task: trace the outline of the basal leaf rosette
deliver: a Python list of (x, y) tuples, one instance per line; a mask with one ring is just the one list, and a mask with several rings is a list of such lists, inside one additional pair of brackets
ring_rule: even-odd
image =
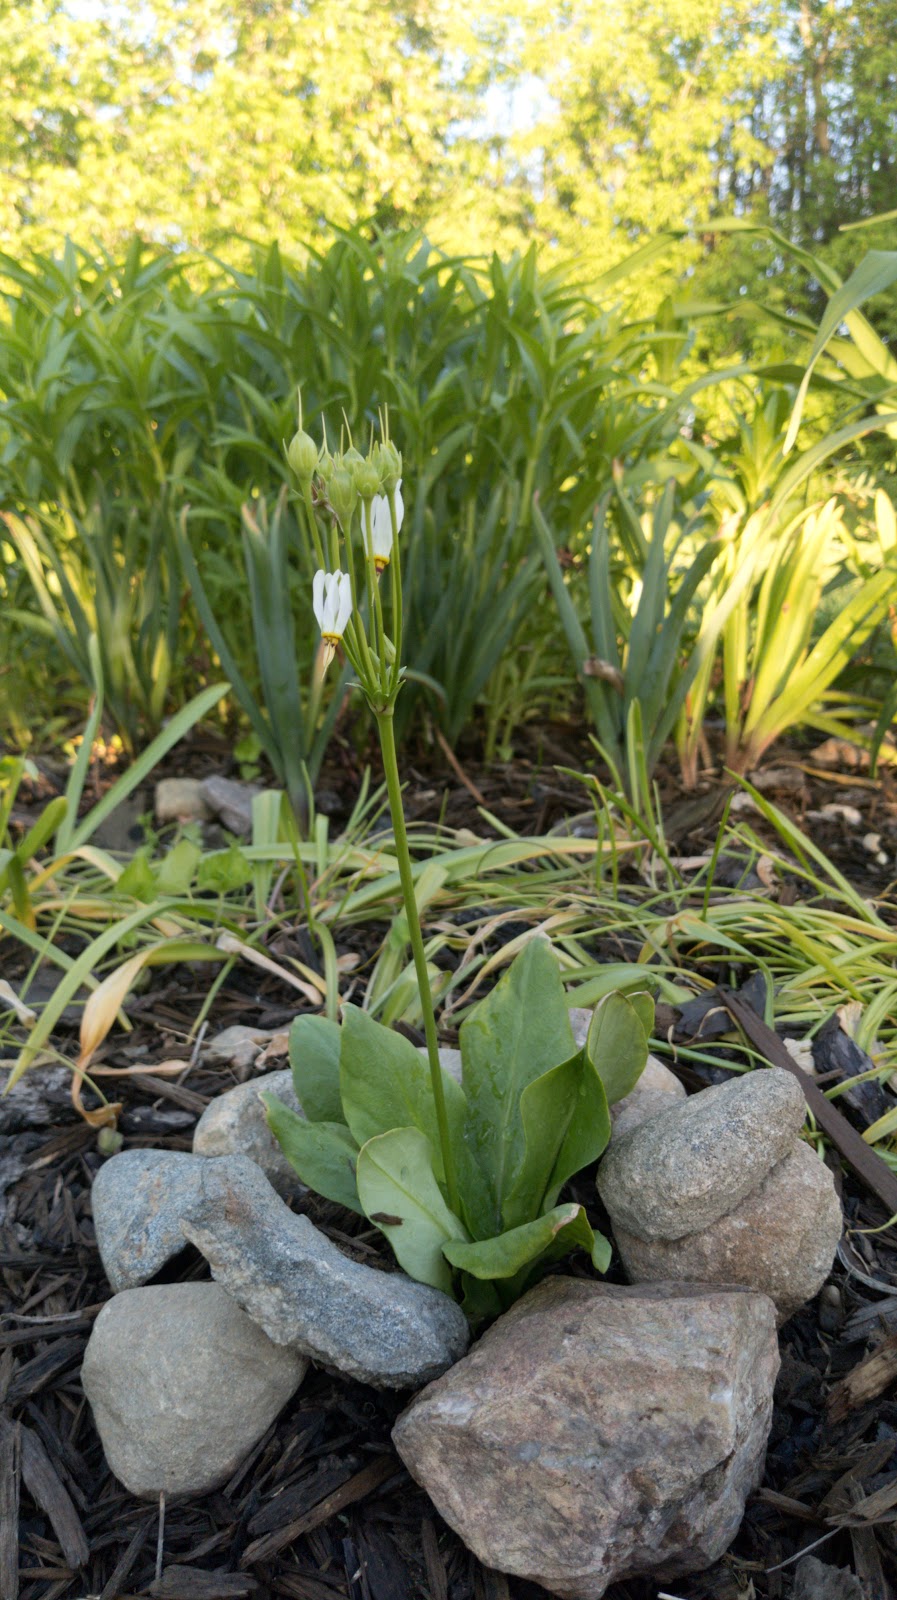
[(629, 1093), (645, 1066), (654, 1007), (648, 994), (610, 994), (596, 1007), (584, 1046), (575, 1045), (557, 960), (548, 942), (534, 937), (460, 1029), (461, 1083), (439, 1066), (451, 1157), (458, 1180), (458, 1204), (450, 1204), (430, 1067), (409, 1041), (350, 1004), (343, 1008), (342, 1026), (312, 1015), (298, 1018), (291, 1029), (290, 1052), (295, 1091), (305, 1113), (302, 1117), (272, 1096), (265, 1096), (269, 1125), (301, 1179), (316, 1192), (365, 1216), (386, 1236), (399, 1264), (410, 1276), (460, 1298), (473, 1322), (482, 1322), (507, 1307), (554, 1262), (575, 1249), (584, 1250), (599, 1273), (608, 1267), (611, 1246), (591, 1226), (582, 1205), (561, 1199), (566, 1182), (601, 1155), (610, 1137), (609, 1105)]

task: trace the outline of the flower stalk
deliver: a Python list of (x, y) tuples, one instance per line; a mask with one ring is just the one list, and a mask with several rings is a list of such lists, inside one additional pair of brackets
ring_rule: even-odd
[[(302, 429), (300, 404), (299, 430), (285, 454), (299, 486), (298, 498), (318, 564), (313, 583), (313, 609), (321, 634), (319, 690), (337, 648), (343, 648), (377, 721), (398, 866), (421, 1007), (443, 1169), (450, 1207), (457, 1213), (460, 1207), (457, 1174), (451, 1142), (428, 966), (415, 893), (413, 871), (405, 821), (393, 719), (394, 705), (402, 684), (402, 585), (398, 543), (404, 512), (401, 490), (402, 459), (389, 437), (387, 414), (381, 416), (382, 439), (364, 457), (353, 447), (332, 456), (325, 443), (318, 455), (313, 440)], [(388, 568), (389, 580), (381, 592), (381, 577)], [(329, 524), (319, 525), (318, 517), (329, 518)], [(353, 544), (358, 529), (360, 550)]]
[(418, 986), (449, 1206), (458, 1216), (460, 1208), (457, 1176), (449, 1131), (434, 1011), (426, 956), (416, 899), (411, 860), (407, 837), (394, 731), (393, 707), (388, 707), (376, 713), (399, 872)]

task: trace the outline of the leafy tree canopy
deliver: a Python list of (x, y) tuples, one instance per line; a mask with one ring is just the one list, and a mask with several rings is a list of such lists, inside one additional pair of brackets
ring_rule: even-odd
[[(862, 250), (840, 226), (893, 208), (897, 200), (897, 0), (576, 0), (488, 0), (476, 10), (438, 0), (99, 0), (0, 0), (0, 65), (5, 113), (0, 129), (0, 248), (55, 247), (64, 234), (114, 248), (135, 232), (157, 242), (239, 256), (248, 238), (314, 245), (333, 223), (422, 224), (437, 243), (458, 251), (507, 251), (532, 239), (580, 260), (586, 274), (601, 270), (659, 228), (703, 225), (722, 214), (769, 220), (844, 271)], [(733, 294), (761, 268), (778, 273), (784, 298), (795, 290), (766, 246), (705, 231), (677, 259), (696, 268), (701, 293)], [(893, 220), (863, 234), (862, 248), (889, 244)]]

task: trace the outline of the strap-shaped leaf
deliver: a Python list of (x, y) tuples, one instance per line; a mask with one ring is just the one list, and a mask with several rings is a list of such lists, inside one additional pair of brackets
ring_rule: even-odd
[(386, 1235), (401, 1266), (413, 1278), (450, 1294), (452, 1290), (452, 1277), (442, 1249), (450, 1240), (465, 1241), (467, 1236), (461, 1222), (447, 1207), (433, 1171), (433, 1151), (429, 1141), (416, 1127), (397, 1128), (368, 1140), (359, 1153), (357, 1168), (358, 1193), (365, 1215)]
[[(897, 252), (872, 250), (868, 253), (853, 271), (848, 279), (832, 293), (820, 324), (796, 398), (785, 441), (782, 448), (783, 455), (787, 455), (793, 446), (800, 424), (804, 403), (816, 362), (841, 326), (863, 302), (888, 289), (897, 277)], [(858, 329), (853, 328), (855, 338)]]

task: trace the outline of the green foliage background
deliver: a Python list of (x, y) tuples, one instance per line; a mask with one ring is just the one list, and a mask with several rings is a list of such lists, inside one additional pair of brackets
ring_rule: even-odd
[[(0, 71), (6, 115), (0, 124), (0, 597), (0, 708), (21, 743), (22, 684), (44, 676), (46, 652), (72, 675), (77, 717), (94, 679), (89, 642), (97, 635), (107, 715), (132, 750), (225, 667), (237, 702), (278, 774), (284, 743), (296, 742), (313, 775), (330, 724), (293, 740), (306, 721), (317, 636), (308, 616), (309, 558), (289, 507), (274, 521), (300, 384), (310, 427), (347, 421), (360, 437), (386, 403), (405, 454), (409, 688), (401, 701), (400, 734), (423, 707), (452, 742), (485, 709), (485, 752), (508, 747), (512, 728), (570, 692), (570, 667), (533, 530), (533, 494), (561, 560), (554, 586), (569, 598), (568, 644), (588, 617), (600, 669), (624, 650), (644, 589), (645, 531), (671, 478), (665, 558), (671, 594), (681, 581), (680, 533), (689, 528), (690, 559), (734, 511), (746, 527), (787, 469), (781, 438), (827, 298), (867, 251), (880, 253), (859, 297), (870, 322), (829, 343), (806, 399), (802, 445), (815, 441), (829, 478), (808, 473), (781, 501), (782, 524), (833, 492), (847, 496), (852, 547), (835, 531), (830, 559), (858, 585), (890, 557), (867, 515), (878, 487), (893, 490), (893, 423), (870, 438), (864, 420), (893, 411), (894, 237), (897, 0), (581, 0), (487, 0), (475, 13), (442, 0), (145, 0), (0, 0)], [(300, 667), (275, 704), (259, 710), (276, 657), (273, 620), (250, 612), (246, 576), (281, 599), (281, 637), (295, 637)], [(613, 612), (597, 631), (586, 576), (594, 507), (606, 497)], [(870, 644), (875, 706), (893, 681), (893, 627)], [(664, 663), (691, 645), (709, 586), (664, 640)], [(572, 650), (590, 702), (618, 692), (584, 672), (589, 648)], [(243, 565), (253, 552), (280, 551), (278, 571)], [(698, 687), (713, 701), (718, 675), (712, 653)], [(666, 600), (651, 588), (635, 636)], [(244, 501), (252, 522), (279, 532), (247, 543)], [(848, 225), (878, 213), (881, 220), (855, 234)]]
[[(335, 225), (423, 226), (433, 242), (450, 250), (508, 252), (533, 241), (595, 273), (660, 227), (699, 225), (720, 214), (774, 221), (792, 240), (822, 252), (842, 273), (857, 251), (839, 226), (894, 208), (897, 191), (897, 0), (579, 0), (487, 0), (475, 10), (432, 0), (148, 0), (139, 6), (112, 0), (0, 0), (0, 66), (5, 114), (0, 127), (0, 248), (57, 247), (62, 234), (116, 249), (136, 232), (156, 244), (216, 250), (231, 260), (245, 258), (245, 240), (311, 245)], [(756, 244), (707, 234), (670, 266), (687, 267), (704, 292), (728, 294), (768, 273), (793, 297), (800, 281)], [(883, 247), (888, 224), (863, 243)]]

